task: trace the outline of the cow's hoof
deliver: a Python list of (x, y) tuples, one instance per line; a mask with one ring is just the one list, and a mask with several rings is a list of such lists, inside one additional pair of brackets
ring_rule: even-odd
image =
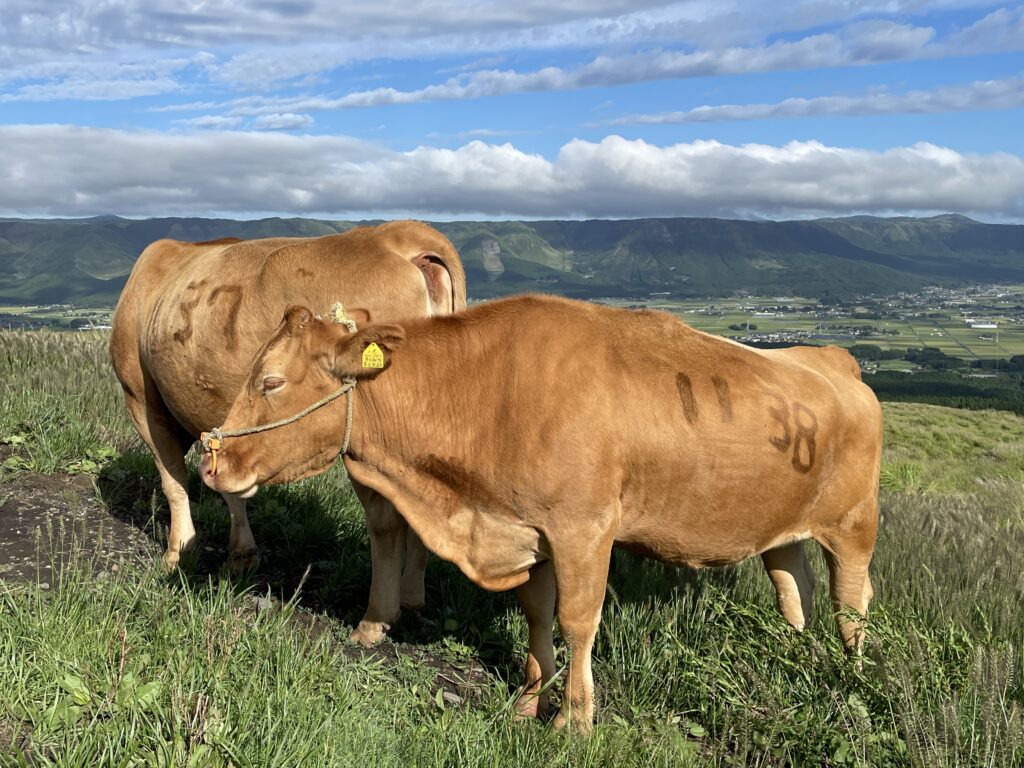
[(546, 694), (528, 693), (524, 693), (516, 701), (513, 708), (515, 720), (524, 720), (533, 718), (544, 719), (548, 713), (548, 698)]
[(169, 536), (167, 549), (162, 557), (162, 563), (164, 568), (167, 573), (173, 573), (178, 569), (181, 563), (182, 555), (189, 552), (194, 548), (196, 541), (196, 536), (194, 532), (186, 536), (176, 537), (172, 535)]
[(259, 564), (260, 560), (260, 554), (258, 549), (250, 549), (250, 550), (235, 552), (229, 552), (228, 557), (228, 567), (232, 574), (239, 575), (255, 571)]
[(350, 640), (360, 644), (365, 648), (369, 648), (383, 640), (390, 625), (385, 623), (377, 622), (361, 621), (357, 627), (350, 635)]
[(411, 601), (400, 600), (400, 607), (403, 611), (420, 612), (424, 607), (425, 603), (423, 599), (419, 599), (418, 601)]
[(586, 720), (581, 718), (574, 717), (571, 721), (567, 719), (563, 713), (559, 712), (554, 719), (551, 726), (556, 730), (567, 730), (585, 734), (591, 732), (593, 726), (592, 722)]

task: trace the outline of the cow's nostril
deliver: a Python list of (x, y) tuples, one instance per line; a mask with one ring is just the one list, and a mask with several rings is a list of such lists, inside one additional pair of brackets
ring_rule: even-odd
[(212, 459), (212, 454), (208, 453), (204, 453), (200, 461), (199, 468), (199, 472), (203, 479), (209, 483), (212, 482), (216, 474), (216, 464)]

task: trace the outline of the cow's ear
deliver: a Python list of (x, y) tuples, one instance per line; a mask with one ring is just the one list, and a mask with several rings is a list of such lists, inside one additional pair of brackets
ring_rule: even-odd
[(350, 375), (359, 378), (372, 378), (390, 365), (392, 353), (400, 346), (405, 337), (404, 330), (400, 325), (369, 325), (351, 334), (346, 334), (335, 340), (333, 359), (329, 359), (328, 364), (331, 374), (340, 379)]
[(306, 307), (299, 305), (290, 305), (283, 315), (282, 322), (288, 334), (293, 335), (297, 332), (304, 331), (309, 323), (313, 318), (312, 312)]
[(347, 311), (348, 316), (357, 323), (358, 326), (363, 326), (372, 322), (372, 318), (370, 313), (368, 310), (361, 308), (355, 308)]

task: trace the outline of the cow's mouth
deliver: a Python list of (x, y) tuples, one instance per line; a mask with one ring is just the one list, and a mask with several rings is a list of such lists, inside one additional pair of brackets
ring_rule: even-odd
[(207, 486), (216, 491), (230, 494), (243, 499), (251, 498), (259, 490), (258, 473), (255, 469), (243, 477), (237, 477), (236, 473), (230, 472), (230, 467), (226, 467), (222, 459), (221, 467), (214, 472), (209, 452), (201, 460), (199, 470), (203, 481)]
[(234, 494), (238, 497), (242, 499), (248, 499), (255, 495), (258, 491), (260, 486), (256, 483), (253, 483), (249, 488), (241, 492)]

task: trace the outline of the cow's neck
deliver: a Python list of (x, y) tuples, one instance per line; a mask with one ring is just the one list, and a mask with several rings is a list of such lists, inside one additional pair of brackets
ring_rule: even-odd
[(454, 332), (425, 336), (412, 330), (401, 348), (395, 352), (390, 367), (374, 380), (361, 382), (357, 388), (350, 454), (356, 459), (373, 464), (385, 456), (399, 457), (407, 461), (415, 461), (432, 456), (462, 457), (471, 449), (472, 435), (467, 435), (466, 416), (474, 412), (474, 394), (487, 375), (480, 376), (483, 365), (481, 349), (474, 350), (461, 334)]
[[(503, 481), (503, 438), (511, 418), (508, 409), (516, 407), (510, 394), (515, 385), (508, 352), (511, 333), (502, 333), (502, 326), (493, 324), (486, 340), (460, 333), (456, 322), (436, 322), (428, 338), (406, 325), (406, 340), (393, 357), (391, 367), (371, 383), (357, 387), (352, 442), (345, 461), (351, 478), (387, 498), (430, 550), (457, 565), (473, 582), (492, 590), (508, 589), (523, 583), (531, 566), (543, 556), (539, 533), (515, 521), (516, 498)], [(500, 556), (484, 556), (479, 548), (488, 540), (501, 540), (505, 546)]]

